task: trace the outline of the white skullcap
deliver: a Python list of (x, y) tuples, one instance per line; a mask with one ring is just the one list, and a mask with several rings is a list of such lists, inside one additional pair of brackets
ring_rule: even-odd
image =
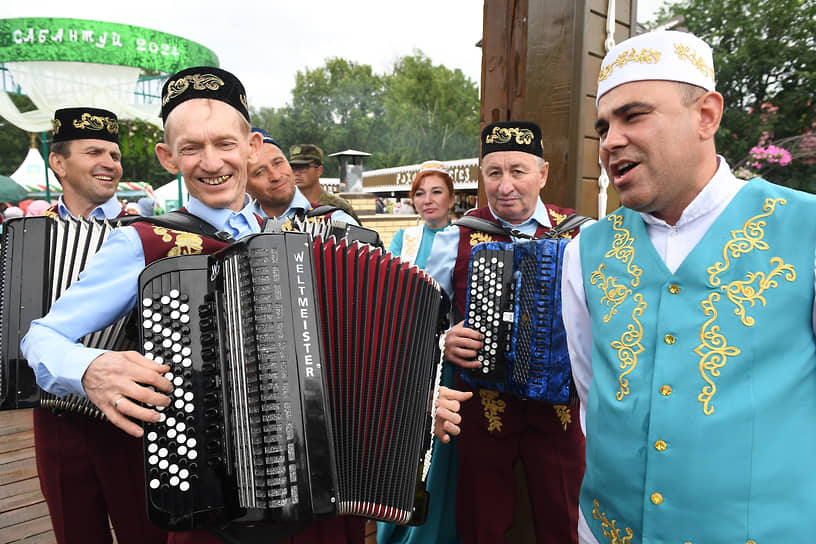
[(426, 172), (437, 172), (442, 173), (449, 176), (449, 172), (445, 165), (439, 161), (434, 160), (430, 160), (423, 163), (420, 167), (418, 174)]
[(610, 50), (602, 61), (598, 82), (596, 105), (604, 94), (617, 86), (634, 81), (657, 80), (675, 81), (695, 85), (710, 91), (715, 91), (715, 78), (712, 48), (701, 39), (689, 33), (666, 30), (660, 30), (639, 35), (625, 40)]

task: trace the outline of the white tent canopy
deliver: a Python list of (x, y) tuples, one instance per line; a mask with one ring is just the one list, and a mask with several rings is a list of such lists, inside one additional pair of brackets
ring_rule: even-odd
[[(157, 188), (153, 191), (157, 205), (166, 211), (170, 211), (167, 206), (168, 201), (178, 202), (179, 192), (179, 183), (175, 178), (173, 180)], [(187, 202), (189, 195), (186, 187), (182, 178), (181, 184), (182, 188), (182, 205)]]
[(24, 160), (14, 173), (9, 176), (16, 182), (27, 189), (31, 192), (40, 191), (45, 191), (45, 170), (47, 168), (50, 191), (61, 192), (61, 187), (55, 175), (51, 169), (47, 167), (42, 156), (37, 149), (30, 148)]

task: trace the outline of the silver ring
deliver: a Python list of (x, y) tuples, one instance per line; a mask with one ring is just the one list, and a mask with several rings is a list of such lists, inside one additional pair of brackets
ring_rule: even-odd
[(120, 395), (120, 396), (113, 404), (114, 408), (118, 410), (118, 405), (125, 397)]

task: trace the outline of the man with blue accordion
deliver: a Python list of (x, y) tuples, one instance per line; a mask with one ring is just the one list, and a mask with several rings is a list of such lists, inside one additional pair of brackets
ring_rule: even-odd
[[(458, 322), (446, 335), (445, 355), (449, 363), (460, 366), (456, 387), (466, 393), (447, 390), (440, 396), (439, 409), (443, 412), (456, 411), (461, 401), (474, 397), (461, 405), (461, 435), (457, 437), (459, 457), (456, 504), (458, 529), (464, 543), (504, 541), (513, 522), (516, 508), (515, 462), (520, 461), (524, 466), (537, 543), (561, 544), (577, 542), (578, 494), (584, 467), (584, 438), (578, 423), (577, 408), (566, 400), (560, 405), (524, 398), (515, 394), (469, 385), (462, 376), (484, 366), (486, 359), (478, 353), (491, 340), (463, 319), (466, 314), (472, 249), (481, 242), (508, 242), (547, 236), (559, 224), (573, 214), (574, 210), (544, 204), (538, 195), (547, 182), (548, 163), (544, 160), (540, 126), (530, 122), (512, 121), (488, 124), (481, 133), (482, 170), (488, 205), (471, 212), (465, 219), (479, 218), (478, 222), (451, 226), (436, 236), (426, 269), (453, 298)], [(450, 422), (438, 434), (444, 441), (451, 440), (446, 434), (459, 434), (459, 427)], [(572, 237), (578, 229), (565, 230), (561, 236)], [(495, 286), (488, 283), (483, 289), (495, 291)], [(569, 378), (568, 361), (563, 372)]]

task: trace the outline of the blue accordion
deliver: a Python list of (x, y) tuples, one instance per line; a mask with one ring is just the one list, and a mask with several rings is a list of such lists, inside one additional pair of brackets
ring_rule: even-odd
[(465, 325), (484, 334), (484, 345), (477, 355), (480, 367), (462, 370), (462, 378), (471, 386), (499, 391), (530, 399), (556, 404), (569, 403), (573, 386), (565, 331), (561, 315), (561, 267), (564, 250), (570, 239), (557, 238), (514, 242), (493, 242), (481, 243), (472, 248), (469, 266), (469, 282), (465, 313)]

